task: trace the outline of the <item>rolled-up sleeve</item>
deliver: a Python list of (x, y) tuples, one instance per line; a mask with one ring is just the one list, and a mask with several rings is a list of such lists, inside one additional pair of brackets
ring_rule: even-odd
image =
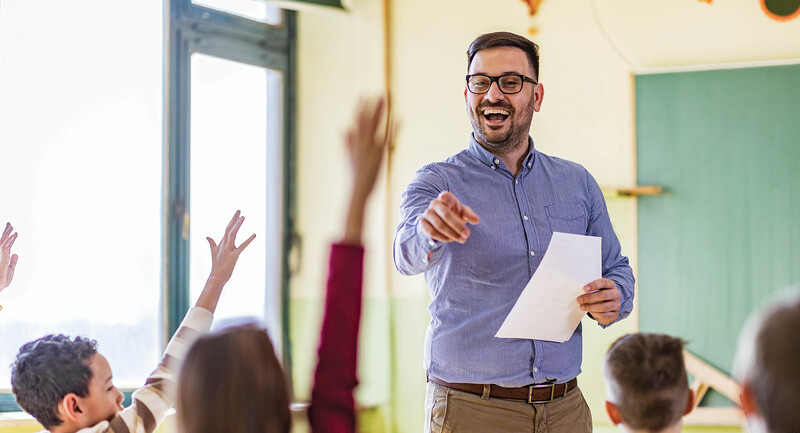
[(435, 264), (430, 254), (437, 249), (442, 247), (443, 243), (434, 240), (418, 231), (418, 224), (429, 204), (443, 191), (447, 190), (447, 186), (441, 175), (436, 172), (434, 165), (428, 165), (419, 170), (402, 195), (400, 209), (400, 222), (396, 230), (393, 245), (393, 257), (396, 268), (402, 275), (415, 275), (425, 271), (431, 266)]
[(602, 277), (614, 281), (620, 293), (620, 299), (621, 303), (619, 317), (613, 322), (601, 326), (606, 327), (629, 316), (633, 309), (634, 289), (634, 276), (627, 257), (621, 255), (621, 245), (613, 229), (608, 213), (606, 203), (601, 190), (594, 178), (587, 172), (587, 190), (591, 205), (591, 211), (588, 234), (602, 237)]

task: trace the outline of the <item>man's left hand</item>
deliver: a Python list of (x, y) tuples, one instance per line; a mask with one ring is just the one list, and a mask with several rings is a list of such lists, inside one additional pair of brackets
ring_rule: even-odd
[(598, 322), (605, 325), (617, 320), (621, 306), (620, 299), (621, 295), (613, 280), (601, 278), (586, 285), (583, 289), (586, 294), (580, 296), (576, 299), (580, 306), (581, 310), (585, 311)]

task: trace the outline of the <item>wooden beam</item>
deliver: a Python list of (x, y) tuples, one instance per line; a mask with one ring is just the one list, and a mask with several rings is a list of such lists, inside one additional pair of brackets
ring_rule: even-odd
[(687, 371), (694, 376), (696, 380), (700, 380), (704, 384), (716, 390), (735, 403), (739, 406), (741, 389), (739, 385), (733, 381), (730, 377), (716, 368), (708, 364), (686, 350), (684, 350), (684, 359)]

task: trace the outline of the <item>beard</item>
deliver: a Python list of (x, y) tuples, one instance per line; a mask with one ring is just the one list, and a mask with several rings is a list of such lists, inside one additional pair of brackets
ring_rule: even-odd
[[(522, 146), (527, 146), (534, 109), (535, 99), (532, 97), (527, 105), (519, 112), (510, 104), (506, 101), (501, 101), (497, 103), (482, 102), (475, 110), (469, 109), (469, 116), (475, 139), (494, 153), (507, 153), (517, 150)], [(509, 111), (509, 115), (504, 126), (499, 129), (494, 129), (484, 122), (485, 118), (482, 113), (486, 108), (501, 108)]]

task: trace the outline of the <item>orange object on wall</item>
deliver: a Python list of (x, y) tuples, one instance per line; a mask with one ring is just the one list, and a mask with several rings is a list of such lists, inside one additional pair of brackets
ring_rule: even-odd
[(763, 11), (769, 17), (778, 21), (787, 21), (796, 18), (800, 15), (800, 0), (759, 0)]
[(522, 0), (524, 3), (528, 4), (529, 8), (529, 15), (533, 17), (536, 13), (539, 5), (543, 0)]

